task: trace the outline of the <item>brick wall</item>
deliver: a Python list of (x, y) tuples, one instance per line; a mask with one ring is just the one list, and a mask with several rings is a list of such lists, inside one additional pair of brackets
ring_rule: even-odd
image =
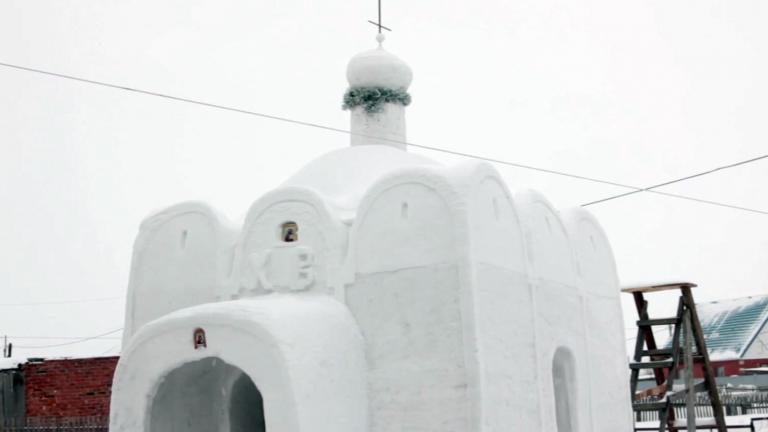
[(108, 416), (112, 381), (118, 357), (100, 357), (95, 358), (48, 360), (37, 363), (27, 363), (22, 366), (25, 380), (26, 417), (68, 417), (91, 416)]

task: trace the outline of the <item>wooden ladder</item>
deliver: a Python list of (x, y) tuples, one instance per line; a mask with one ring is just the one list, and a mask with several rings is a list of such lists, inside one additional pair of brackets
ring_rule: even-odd
[[(696, 393), (706, 391), (709, 396), (715, 421), (715, 426), (718, 432), (726, 432), (725, 420), (717, 386), (691, 290), (698, 285), (688, 282), (657, 285), (625, 288), (622, 291), (633, 295), (639, 318), (637, 325), (638, 329), (633, 361), (629, 366), (631, 371), (630, 386), (634, 411), (659, 411), (659, 431), (696, 430), (695, 411)], [(681, 291), (678, 303), (677, 313), (674, 317), (651, 319), (648, 314), (648, 302), (644, 299), (644, 294), (677, 289)], [(670, 348), (659, 348), (654, 337), (653, 326), (673, 325), (674, 329)], [(637, 389), (639, 374), (641, 369), (652, 369), (657, 386), (638, 392)], [(687, 427), (676, 426), (673, 402), (686, 399), (687, 417)], [(694, 363), (702, 363), (705, 380), (696, 385), (693, 384), (693, 373)], [(675, 382), (683, 369), (684, 390), (674, 391)], [(649, 361), (642, 361), (645, 356)], [(681, 334), (683, 339), (681, 347)]]

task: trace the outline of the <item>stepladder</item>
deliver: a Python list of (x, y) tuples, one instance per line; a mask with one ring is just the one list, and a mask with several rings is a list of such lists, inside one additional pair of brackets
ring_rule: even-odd
[[(688, 282), (674, 282), (654, 285), (623, 288), (622, 291), (632, 295), (638, 313), (636, 342), (630, 368), (630, 390), (635, 412), (648, 411), (659, 411), (659, 431), (692, 431), (703, 428), (727, 432), (722, 405), (693, 296), (692, 289), (698, 285)], [(650, 318), (646, 295), (671, 290), (679, 290), (676, 315), (670, 317)], [(713, 415), (713, 423), (706, 425), (696, 421), (695, 410), (698, 393), (706, 393)], [(672, 326), (671, 339), (662, 347), (658, 347), (653, 330), (659, 326)], [(651, 370), (656, 385), (638, 391), (638, 384), (642, 370)], [(678, 420), (674, 407), (685, 405), (685, 421)], [(697, 383), (694, 378), (695, 365), (700, 365), (703, 378)]]

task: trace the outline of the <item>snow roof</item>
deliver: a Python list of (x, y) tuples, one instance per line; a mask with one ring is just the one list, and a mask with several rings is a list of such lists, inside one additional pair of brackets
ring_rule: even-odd
[(401, 150), (385, 145), (361, 145), (347, 147), (324, 154), (309, 164), (283, 183), (282, 187), (301, 187), (311, 189), (317, 192), (336, 208), (346, 210), (354, 210), (371, 185), (386, 175), (400, 169), (416, 167), (438, 167), (442, 165), (426, 157)]
[[(696, 306), (711, 360), (737, 359), (742, 357), (768, 320), (768, 296), (754, 296), (741, 298), (722, 300), (704, 303), (697, 303)], [(667, 341), (667, 346), (671, 345), (671, 341)]]
[(741, 371), (745, 374), (764, 374), (768, 375), (768, 366), (761, 366), (763, 367), (749, 368), (742, 368)]
[(0, 358), (0, 370), (14, 369), (18, 368), (19, 365), (25, 363), (25, 360), (24, 360), (17, 358)]
[(20, 366), (29, 363), (36, 363), (52, 361), (81, 360), (85, 360), (105, 358), (120, 357), (113, 355), (101, 355), (97, 356), (67, 357), (48, 357), (8, 358), (0, 358), (0, 370), (16, 369)]

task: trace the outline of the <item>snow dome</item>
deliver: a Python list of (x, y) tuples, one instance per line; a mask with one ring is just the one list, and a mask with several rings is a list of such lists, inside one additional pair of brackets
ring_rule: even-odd
[(347, 72), (347, 78), (351, 87), (385, 87), (395, 89), (401, 88), (406, 89), (410, 86), (412, 79), (412, 72), (410, 66), (398, 57), (388, 52), (381, 45), (377, 48), (362, 52), (352, 57), (348, 65)]
[(351, 145), (321, 156), (253, 203), (242, 226), (233, 226), (204, 203), (179, 203), (144, 220), (135, 243), (127, 300), (123, 350), (113, 383), (110, 430), (114, 432), (222, 431), (255, 432), (356, 432), (627, 431), (632, 424), (618, 283), (611, 247), (597, 220), (582, 208), (558, 212), (541, 194), (527, 190), (514, 195), (490, 163), (471, 161), (451, 168), (406, 151), (405, 116), (412, 71), (404, 62), (380, 48), (353, 57), (348, 70), (350, 85), (343, 102), (351, 117)]
[(326, 201), (342, 210), (354, 211), (367, 190), (378, 180), (388, 174), (407, 168), (430, 167), (440, 167), (440, 164), (428, 158), (396, 149), (385, 144), (375, 146), (358, 146), (336, 150), (321, 156), (303, 168), (284, 183), (281, 187), (296, 187), (310, 189), (323, 196)]

